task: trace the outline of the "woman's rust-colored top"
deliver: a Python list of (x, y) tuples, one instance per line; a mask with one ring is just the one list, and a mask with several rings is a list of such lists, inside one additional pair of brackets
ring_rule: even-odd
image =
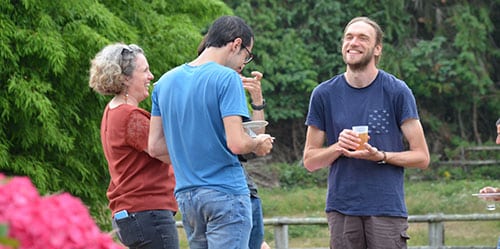
[(123, 210), (130, 212), (135, 212), (149, 210), (166, 210), (177, 211), (178, 207), (174, 194), (175, 180), (172, 166), (152, 157), (146, 152), (148, 144), (150, 113), (136, 106), (124, 104), (111, 109), (106, 105), (101, 124), (101, 139), (111, 178), (107, 193), (110, 208), (113, 215), (117, 212)]

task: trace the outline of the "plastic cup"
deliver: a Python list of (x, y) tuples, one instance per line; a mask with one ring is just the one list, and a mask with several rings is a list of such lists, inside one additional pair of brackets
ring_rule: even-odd
[(354, 126), (353, 125), (352, 130), (358, 134), (359, 138), (361, 138), (361, 141), (356, 149), (357, 150), (364, 150), (365, 148), (364, 144), (368, 142), (368, 127), (367, 125), (364, 125), (360, 126)]
[(488, 211), (494, 211), (496, 208), (496, 204), (493, 202), (488, 202), (486, 208)]

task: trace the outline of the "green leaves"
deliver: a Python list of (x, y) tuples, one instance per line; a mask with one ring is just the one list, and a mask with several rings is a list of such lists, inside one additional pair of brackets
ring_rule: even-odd
[[(491, 138), (491, 128), (499, 112), (498, 83), (495, 87), (494, 81), (500, 77), (494, 66), (499, 64), (498, 34), (493, 27), (498, 26), (500, 1), (475, 1), (473, 5), (466, 1), (424, 1), (392, 0), (370, 1), (363, 0), (335, 1), (320, 0), (316, 1), (239, 0), (226, 2), (235, 9), (235, 13), (245, 19), (255, 31), (256, 42), (253, 52), (257, 55), (256, 62), (248, 65), (248, 71), (256, 69), (264, 73), (263, 89), (268, 105), (265, 114), (281, 128), (292, 119), (302, 123), (307, 112), (308, 101), (312, 88), (318, 84), (345, 70), (340, 48), (343, 30), (348, 21), (357, 16), (368, 16), (377, 22), (384, 31), (384, 47), (379, 67), (401, 78), (410, 86), (420, 107), (421, 117), (432, 148), (435, 144), (437, 153), (442, 152), (442, 145), (450, 145), (450, 134), (455, 134), (465, 140), (475, 137), (476, 141), (481, 142), (480, 136)], [(300, 158), (300, 153), (291, 159)], [(474, 127), (479, 127), (473, 135)], [(478, 113), (476, 118), (471, 113)], [(278, 137), (277, 141), (286, 140)]]
[[(286, 160), (294, 160), (301, 157), (304, 135), (303, 121), (307, 112), (310, 93), (316, 85), (346, 70), (340, 51), (343, 28), (352, 17), (364, 15), (375, 19), (385, 31), (384, 49), (380, 64), (381, 68), (405, 80), (415, 94), (430, 147), (437, 153), (443, 152), (443, 145), (453, 145), (452, 139), (473, 140), (480, 142), (495, 135), (491, 130), (500, 110), (498, 87), (500, 50), (498, 46), (499, 34), (495, 28), (500, 20), (500, 1), (475, 1), (473, 6), (466, 1), (435, 1), (383, 0), (379, 1), (351, 0), (334, 1), (322, 0), (312, 1), (242, 0), (226, 1), (229, 7), (219, 0), (155, 0), (149, 1), (91, 0), (46, 1), (28, 0), (16, 1), (0, 0), (0, 114), (0, 171), (30, 176), (43, 193), (66, 189), (87, 201), (104, 201), (108, 181), (107, 165), (101, 150), (99, 130), (102, 111), (109, 99), (92, 92), (88, 86), (88, 71), (91, 59), (104, 46), (114, 42), (135, 43), (144, 48), (152, 71), (156, 79), (171, 68), (195, 58), (197, 46), (210, 23), (221, 15), (234, 14), (243, 17), (254, 30), (256, 59), (245, 68), (244, 75), (255, 69), (264, 73), (263, 88), (267, 103), (266, 116), (273, 121), (269, 131), (280, 136), (276, 141), (285, 141), (287, 148), (278, 148)], [(147, 110), (151, 108), (148, 100), (140, 104)]]
[(8, 225), (3, 223), (0, 223), (0, 245), (3, 246), (7, 246), (10, 248), (18, 248), (20, 244), (19, 241), (16, 240), (9, 237), (8, 238), (8, 234), (9, 228), (8, 230)]
[[(105, 202), (105, 193), (109, 180), (106, 162), (101, 147), (99, 128), (103, 109), (109, 99), (92, 92), (88, 86), (88, 73), (91, 58), (104, 46), (114, 42), (135, 43), (144, 48), (152, 70), (157, 78), (168, 70), (195, 57), (197, 45), (201, 39), (201, 32), (219, 15), (232, 13), (221, 1), (133, 1), (111, 0), (106, 1), (82, 0), (56, 1), (10, 1), (0, 0), (0, 90), (0, 171), (12, 174), (29, 176), (43, 194), (65, 190), (77, 195), (88, 203), (101, 204)], [(142, 104), (148, 106), (147, 100)]]

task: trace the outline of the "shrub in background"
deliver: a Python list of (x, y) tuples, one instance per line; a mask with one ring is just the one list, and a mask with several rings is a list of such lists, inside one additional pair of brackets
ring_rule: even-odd
[(280, 173), (279, 178), (280, 186), (284, 188), (305, 187), (326, 187), (327, 181), (328, 171), (328, 167), (324, 169), (318, 170), (310, 173), (307, 169), (305, 169), (302, 162), (290, 163), (292, 164), (284, 163), (275, 163), (271, 166), (274, 168), (277, 168)]

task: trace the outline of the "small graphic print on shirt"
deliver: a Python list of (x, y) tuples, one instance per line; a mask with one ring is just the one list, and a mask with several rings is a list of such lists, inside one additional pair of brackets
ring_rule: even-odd
[(388, 111), (386, 110), (370, 110), (369, 113), (368, 123), (369, 129), (369, 133), (372, 134), (385, 134), (389, 133), (389, 125), (390, 115)]

